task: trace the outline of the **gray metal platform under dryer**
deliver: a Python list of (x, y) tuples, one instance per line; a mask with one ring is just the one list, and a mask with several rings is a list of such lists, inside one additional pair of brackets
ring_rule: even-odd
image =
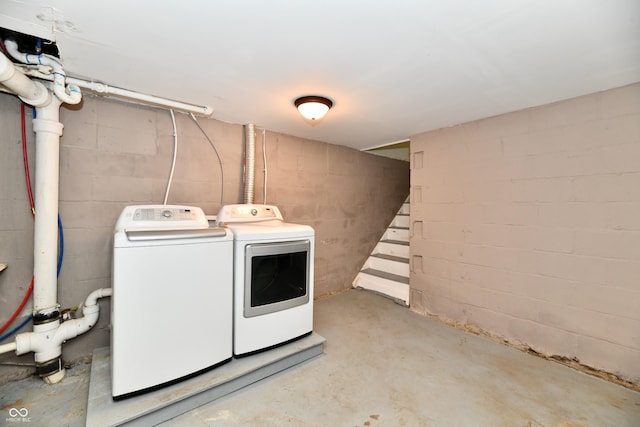
[(136, 425), (147, 426), (157, 424), (187, 412), (270, 376), (322, 354), (325, 338), (315, 333), (282, 346), (249, 356), (233, 360), (221, 366), (197, 376), (157, 390), (114, 402), (111, 395), (110, 360), (110, 347), (99, 348), (94, 351), (90, 377), (86, 426), (102, 426)]

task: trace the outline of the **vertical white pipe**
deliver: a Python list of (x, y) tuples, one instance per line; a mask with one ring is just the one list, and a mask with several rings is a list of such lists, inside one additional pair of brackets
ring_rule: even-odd
[(246, 124), (246, 131), (245, 154), (245, 166), (244, 189), (244, 204), (254, 204), (254, 189), (255, 167), (255, 126), (252, 124)]
[(57, 225), (59, 185), (59, 160), (60, 138), (62, 134), (63, 126), (59, 119), (59, 110), (61, 102), (56, 96), (52, 96), (51, 103), (45, 107), (36, 109), (36, 117), (33, 121), (33, 128), (36, 134), (35, 208), (36, 209), (34, 239), (34, 312), (48, 313), (57, 309), (57, 270), (58, 230)]

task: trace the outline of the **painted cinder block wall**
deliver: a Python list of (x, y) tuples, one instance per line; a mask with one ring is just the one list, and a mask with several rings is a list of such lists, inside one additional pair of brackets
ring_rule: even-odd
[(640, 84), (633, 85), (413, 136), (411, 146), (411, 309), (489, 334), (543, 354), (561, 356), (640, 384)]
[[(60, 212), (64, 228), (64, 261), (59, 280), (59, 302), (66, 308), (81, 303), (93, 289), (110, 287), (113, 229), (122, 208), (127, 205), (162, 203), (173, 152), (173, 130), (169, 111), (85, 95), (81, 107), (62, 107), (61, 120), (64, 125), (60, 155)], [(265, 131), (268, 163), (267, 202), (280, 208), (286, 221), (312, 225), (316, 230), (315, 295), (322, 296), (349, 289), (354, 277), (409, 192), (409, 169), (407, 163), (333, 145)], [(28, 286), (33, 269), (33, 225), (24, 180), (20, 131), (20, 102), (17, 97), (0, 93), (0, 121), (2, 154), (0, 160), (0, 260), (10, 267), (0, 274), (0, 321), (4, 322), (18, 305)], [(173, 184), (168, 203), (200, 206), (209, 214), (216, 214), (221, 205), (220, 170), (217, 158), (206, 139), (187, 115), (176, 112), (178, 135), (178, 155)], [(200, 123), (218, 149), (224, 166), (224, 204), (241, 203), (244, 144), (244, 126), (200, 117)], [(100, 300), (100, 319), (92, 331), (65, 344), (62, 357), (71, 363), (90, 356), (94, 348), (109, 345), (110, 299)], [(0, 383), (29, 374), (33, 368), (8, 365), (33, 363), (33, 355), (16, 356), (0, 354)], [(262, 129), (257, 130), (255, 203), (263, 203), (263, 172)], [(31, 109), (27, 107), (27, 126), (28, 146), (34, 175), (34, 135), (31, 130)], [(32, 306), (28, 303), (20, 318), (29, 313)], [(189, 307), (176, 307), (177, 314)]]

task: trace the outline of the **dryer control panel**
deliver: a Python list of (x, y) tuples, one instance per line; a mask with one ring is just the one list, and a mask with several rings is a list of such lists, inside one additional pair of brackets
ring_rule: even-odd
[(201, 208), (189, 206), (167, 205), (139, 205), (126, 207), (121, 214), (116, 225), (116, 230), (181, 229), (195, 229), (208, 228), (209, 224)]
[(283, 221), (283, 218), (278, 208), (272, 205), (248, 204), (236, 204), (234, 205), (227, 205), (222, 207), (217, 216), (217, 220), (219, 224), (228, 223), (238, 223), (257, 222), (273, 220)]

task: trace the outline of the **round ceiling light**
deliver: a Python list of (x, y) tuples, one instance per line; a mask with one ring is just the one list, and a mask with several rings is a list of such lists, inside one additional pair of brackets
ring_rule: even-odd
[(314, 121), (323, 118), (333, 105), (333, 102), (328, 98), (320, 96), (304, 96), (295, 100), (294, 104), (300, 113), (305, 119)]

